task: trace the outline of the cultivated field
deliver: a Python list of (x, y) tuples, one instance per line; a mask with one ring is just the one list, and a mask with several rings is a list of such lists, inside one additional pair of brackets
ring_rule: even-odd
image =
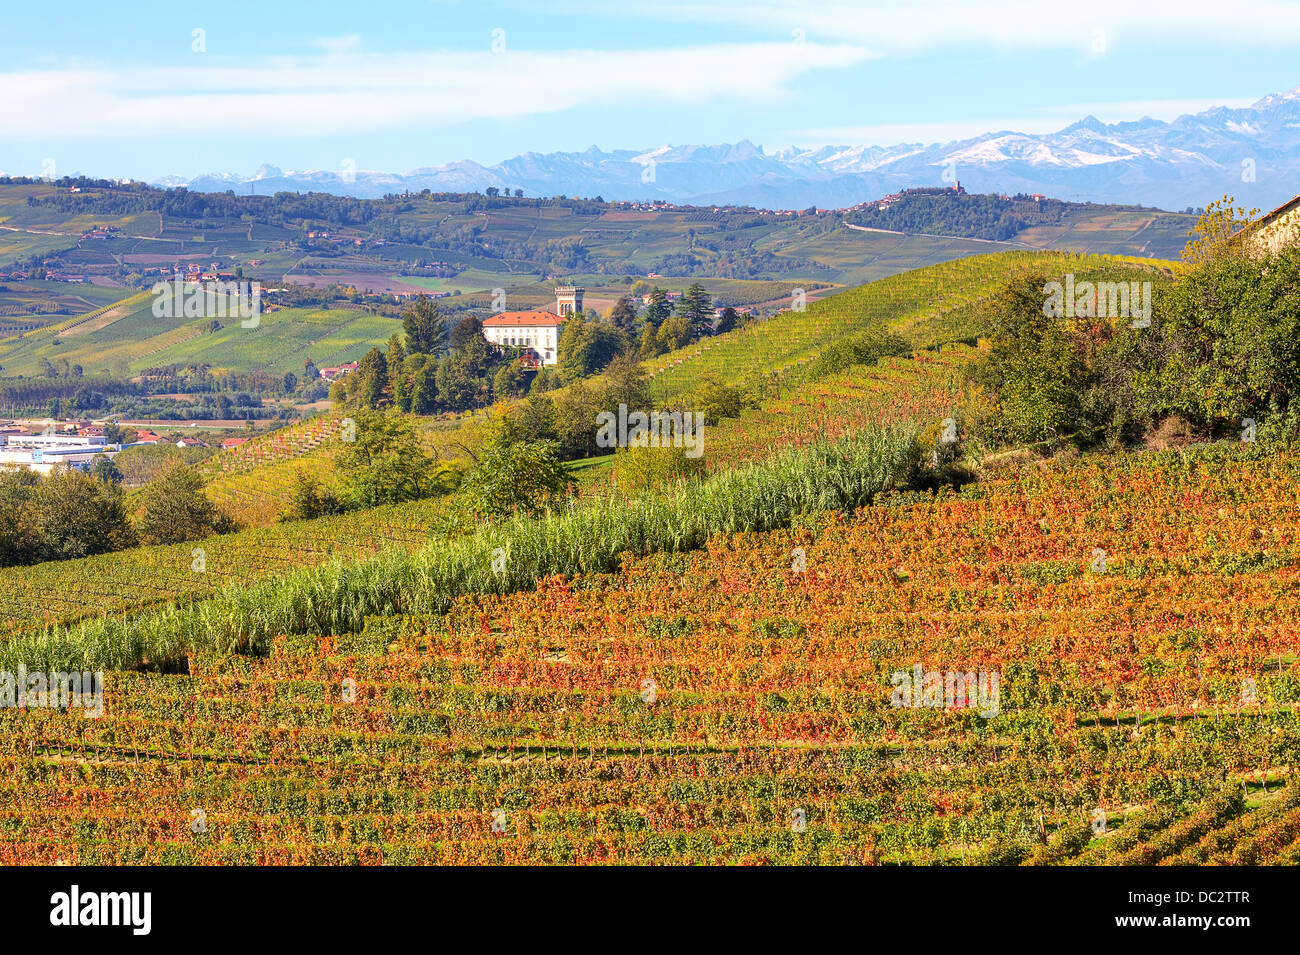
[[(687, 399), (710, 378), (756, 390), (761, 403), (708, 431), (705, 478), (628, 498), (607, 487), (550, 513), (466, 524), (451, 499), (267, 527), (197, 542), (0, 572), (0, 665), (108, 670), (103, 717), (58, 710), (0, 711), (1, 859), (8, 863), (411, 863), (1232, 864), (1300, 862), (1299, 715), (1300, 453), (1228, 441), (1173, 451), (1040, 456), (1024, 451), (986, 455), (960, 490), (941, 481), (936, 433), (965, 410), (993, 289), (1028, 268), (1155, 277), (1161, 262), (1012, 252), (951, 262), (851, 291), (647, 363), (658, 401)], [(210, 492), (251, 512), (282, 497), (296, 468), (327, 478), (334, 419), (325, 416), (205, 462)], [(901, 336), (911, 352), (823, 374), (817, 361), (834, 344), (886, 332)], [(480, 417), (430, 423), (429, 441), (445, 446)], [(609, 483), (597, 465), (585, 483)]]
[[(193, 652), (184, 674), (111, 673), (103, 718), (56, 712), (1, 713), (6, 794), (0, 849), (5, 862), (347, 863), (476, 862), (1116, 863), (1300, 861), (1300, 807), (1284, 775), (1297, 758), (1294, 599), (1300, 507), (1295, 456), (1164, 454), (1021, 467), (959, 496), (886, 499), (851, 516), (809, 518), (790, 531), (717, 537), (702, 552), (627, 560), (619, 573), (554, 576), (515, 596), (460, 596), (445, 615), (374, 617), (355, 635), (282, 637), (264, 659)], [(999, 712), (890, 704), (898, 672), (1000, 672)], [(1089, 570), (1096, 547), (1112, 557), (1104, 573)]]

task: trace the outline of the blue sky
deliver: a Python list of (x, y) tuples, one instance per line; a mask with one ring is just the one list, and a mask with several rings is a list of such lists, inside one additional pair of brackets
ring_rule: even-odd
[(624, 0), (357, 2), (92, 3), (66, 0), (54, 6), (28, 3), (7, 7), (0, 42), (0, 172), (16, 175), (79, 173), (149, 179), (209, 172), (251, 173), (264, 162), (289, 170), (354, 168), (397, 172), (464, 159), (490, 164), (520, 153), (750, 140), (770, 150), (791, 145), (946, 141), (988, 130), (1050, 131), (1091, 113), (1106, 121), (1178, 115), (1218, 104), (1239, 106), (1300, 83), (1300, 4), (1292, 0), (1234, 0), (1233, 4), (1162, 0), (1060, 4), (1014, 0), (958, 4), (919, 0), (807, 3), (784, 0)]

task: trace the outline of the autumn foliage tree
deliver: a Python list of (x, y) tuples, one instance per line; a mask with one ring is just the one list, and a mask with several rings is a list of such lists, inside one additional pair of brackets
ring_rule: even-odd
[(1247, 210), (1243, 207), (1235, 206), (1233, 197), (1226, 195), (1208, 205), (1196, 224), (1188, 234), (1190, 239), (1182, 252), (1180, 271), (1186, 271), (1231, 254), (1234, 237), (1260, 214), (1258, 209)]

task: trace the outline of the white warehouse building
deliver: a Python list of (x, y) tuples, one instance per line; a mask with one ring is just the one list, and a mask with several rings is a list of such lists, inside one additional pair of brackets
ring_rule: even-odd
[(72, 435), (39, 434), (35, 435), (7, 435), (0, 449), (0, 467), (23, 468), (47, 474), (59, 467), (82, 469), (89, 467), (97, 456), (102, 454), (111, 459), (120, 449), (118, 445), (108, 445), (103, 437), (91, 437)]

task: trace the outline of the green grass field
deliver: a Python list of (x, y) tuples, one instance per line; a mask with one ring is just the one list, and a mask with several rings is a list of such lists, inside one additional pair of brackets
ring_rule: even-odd
[(104, 325), (102, 316), (67, 327), (54, 326), (0, 342), (0, 362), (7, 375), (33, 375), (39, 373), (41, 359), (81, 364), (87, 373), (135, 374), (148, 367), (205, 363), (217, 368), (244, 371), (260, 368), (273, 373), (300, 372), (307, 357), (321, 366), (353, 361), (400, 329), (400, 321), (358, 309), (338, 308), (320, 309), (294, 308), (264, 311), (256, 328), (244, 328), (240, 317), (220, 319), (222, 328), (208, 331), (209, 319), (159, 318), (153, 314), (153, 296), (146, 291), (113, 310), (115, 319)]

